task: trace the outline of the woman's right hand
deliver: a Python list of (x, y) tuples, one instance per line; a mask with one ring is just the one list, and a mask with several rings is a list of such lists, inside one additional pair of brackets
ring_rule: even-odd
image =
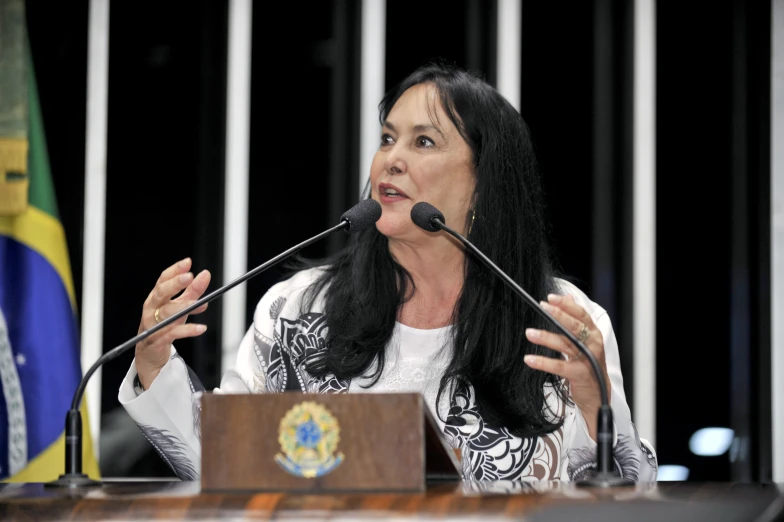
[[(204, 270), (195, 277), (189, 272), (192, 263), (189, 257), (171, 266), (162, 272), (154, 288), (144, 303), (139, 333), (154, 327), (157, 323), (173, 315), (197, 301), (208, 287), (211, 277), (209, 271)], [(198, 336), (206, 331), (206, 325), (187, 323), (188, 314), (165, 328), (136, 345), (135, 354), (135, 365), (141, 384), (147, 390), (169, 359), (171, 344), (178, 339)], [(206, 304), (190, 313), (198, 314), (206, 310), (208, 305)], [(182, 291), (181, 296), (173, 297)], [(156, 321), (156, 310), (158, 314)]]

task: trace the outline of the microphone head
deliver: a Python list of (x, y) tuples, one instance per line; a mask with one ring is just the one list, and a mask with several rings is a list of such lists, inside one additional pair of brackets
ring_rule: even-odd
[(421, 228), (427, 231), (433, 232), (437, 232), (441, 229), (440, 225), (433, 219), (439, 219), (441, 223), (445, 223), (444, 215), (436, 208), (427, 202), (419, 202), (414, 205), (411, 210), (411, 218), (414, 223)]
[(345, 230), (349, 233), (355, 233), (366, 229), (375, 224), (382, 215), (381, 205), (376, 201), (371, 199), (367, 199), (361, 201), (357, 204), (345, 212), (341, 217), (340, 222), (347, 221), (349, 225)]

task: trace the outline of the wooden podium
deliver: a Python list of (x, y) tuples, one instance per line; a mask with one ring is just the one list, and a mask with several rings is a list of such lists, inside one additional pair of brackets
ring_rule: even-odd
[(280, 394), (203, 394), (202, 399), (202, 459), (201, 482), (203, 491), (344, 492), (352, 491), (425, 492), (427, 482), (437, 480), (461, 480), (460, 464), (456, 454), (446, 442), (420, 394), (308, 394), (289, 392)]

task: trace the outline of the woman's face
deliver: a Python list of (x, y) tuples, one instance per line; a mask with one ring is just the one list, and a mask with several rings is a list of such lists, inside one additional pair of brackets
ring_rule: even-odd
[(382, 205), (382, 217), (375, 223), (378, 231), (390, 238), (416, 241), (428, 233), (416, 226), (411, 219), (410, 212), (415, 203), (423, 201), (430, 203), (443, 213), (448, 225), (464, 233), (466, 218), (475, 186), (472, 151), (442, 108), (435, 88), (429, 84), (419, 84), (405, 91), (392, 108), (382, 128), (381, 144), (373, 159), (370, 175), (372, 198)]

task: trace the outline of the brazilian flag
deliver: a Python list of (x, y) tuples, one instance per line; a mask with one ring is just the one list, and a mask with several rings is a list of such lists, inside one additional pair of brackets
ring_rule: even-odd
[[(0, 382), (2, 389), (0, 400), (0, 479), (23, 482), (43, 482), (55, 479), (64, 471), (64, 421), (74, 393), (81, 378), (79, 337), (75, 296), (64, 231), (58, 217), (34, 72), (28, 51), (23, 0), (0, 0), (0, 30), (3, 34), (0, 65)], [(84, 400), (81, 408), (84, 424), (83, 471), (93, 478), (100, 478), (94, 455)]]

